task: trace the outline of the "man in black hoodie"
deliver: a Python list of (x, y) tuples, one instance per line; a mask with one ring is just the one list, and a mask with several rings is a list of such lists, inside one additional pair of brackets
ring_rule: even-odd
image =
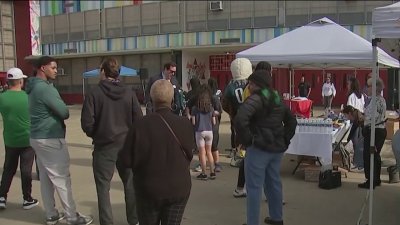
[(133, 175), (131, 170), (124, 167), (119, 154), (123, 147), (129, 128), (135, 125), (135, 121), (143, 115), (135, 93), (135, 92), (122, 84), (118, 78), (119, 74), (120, 66), (115, 58), (106, 58), (100, 66), (101, 79), (97, 87), (86, 95), (81, 114), (81, 127), (86, 134), (93, 139), (94, 148), (93, 157), (93, 171), (97, 190), (100, 225), (109, 225), (113, 224), (113, 218), (109, 193), (110, 189), (110, 183), (114, 173), (114, 168), (117, 167), (118, 172), (123, 182), (124, 188), (127, 220), (130, 225), (134, 225), (138, 223), (136, 211), (136, 204), (135, 195), (133, 187)]

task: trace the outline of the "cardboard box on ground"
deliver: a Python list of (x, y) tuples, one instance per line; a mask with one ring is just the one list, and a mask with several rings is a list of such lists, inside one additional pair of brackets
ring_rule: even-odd
[[(301, 160), (301, 157), (304, 157), (301, 165), (299, 169), (304, 172), (304, 180), (308, 182), (318, 182), (319, 180), (319, 175), (321, 170), (321, 166), (317, 165), (318, 163), (315, 157), (307, 156), (299, 156), (297, 160)], [(340, 153), (335, 151), (332, 156), (332, 164), (334, 168), (338, 168), (339, 167), (339, 171), (341, 171), (342, 175), (347, 176), (346, 172), (348, 171), (340, 169), (342, 167), (343, 167), (342, 159), (340, 155)]]
[(399, 128), (399, 114), (395, 111), (387, 111), (386, 114), (386, 118), (388, 119), (386, 123), (387, 136), (386, 137), (387, 140), (392, 140), (394, 134)]

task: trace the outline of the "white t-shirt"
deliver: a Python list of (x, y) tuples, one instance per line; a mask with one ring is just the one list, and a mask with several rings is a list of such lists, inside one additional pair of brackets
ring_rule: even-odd
[(364, 97), (361, 93), (361, 98), (358, 98), (356, 94), (354, 93), (352, 93), (348, 98), (347, 105), (349, 105), (356, 109), (362, 113), (364, 113), (364, 105), (365, 103), (364, 98)]
[(322, 90), (322, 96), (331, 96), (331, 95), (335, 96), (336, 94), (336, 90), (333, 83), (326, 83), (326, 81), (323, 85)]

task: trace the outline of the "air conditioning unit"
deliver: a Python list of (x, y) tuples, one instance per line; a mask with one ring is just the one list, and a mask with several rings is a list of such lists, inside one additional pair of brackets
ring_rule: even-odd
[(209, 4), (210, 11), (222, 11), (223, 9), (223, 5), (222, 1), (210, 1)]

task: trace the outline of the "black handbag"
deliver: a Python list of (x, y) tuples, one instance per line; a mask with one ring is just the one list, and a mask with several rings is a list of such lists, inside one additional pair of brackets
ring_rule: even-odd
[(327, 170), (323, 172), (320, 172), (319, 177), (319, 188), (324, 189), (328, 189), (326, 190), (337, 188), (341, 186), (341, 173), (342, 172), (338, 171)]

